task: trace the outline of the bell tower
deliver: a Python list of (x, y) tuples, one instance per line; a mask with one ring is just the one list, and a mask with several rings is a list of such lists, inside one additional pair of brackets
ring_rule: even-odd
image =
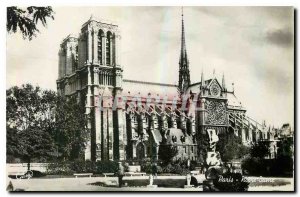
[(181, 42), (181, 47), (179, 63), (179, 77), (178, 88), (181, 94), (185, 93), (184, 92), (190, 84), (191, 83), (190, 80), (189, 61), (188, 60), (186, 47), (185, 38), (184, 22), (183, 7), (182, 10), (182, 23)]
[(97, 160), (117, 160), (122, 159), (124, 150), (122, 142), (119, 138), (119, 136), (123, 136), (123, 127), (118, 126), (123, 124), (122, 122), (122, 109), (120, 108), (113, 109), (112, 100), (122, 94), (122, 81), (123, 70), (120, 64), (120, 55), (119, 55), (121, 36), (118, 26), (112, 23), (101, 20), (101, 21), (91, 16), (89, 20), (82, 25), (81, 32), (78, 40), (79, 52), (79, 69), (81, 72), (81, 76), (82, 82), (86, 84), (86, 85), (81, 94), (86, 96), (85, 100), (86, 112), (88, 119), (88, 128), (90, 131), (90, 139), (87, 143), (85, 154), (85, 159), (94, 161)]

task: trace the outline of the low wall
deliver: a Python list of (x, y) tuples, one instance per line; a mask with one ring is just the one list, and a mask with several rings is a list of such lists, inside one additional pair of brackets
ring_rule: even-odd
[[(22, 172), (26, 172), (27, 170), (27, 163), (7, 163), (6, 166), (6, 171), (8, 175)], [(30, 165), (30, 169), (32, 170), (36, 170), (42, 172), (46, 172), (48, 163), (31, 163)]]

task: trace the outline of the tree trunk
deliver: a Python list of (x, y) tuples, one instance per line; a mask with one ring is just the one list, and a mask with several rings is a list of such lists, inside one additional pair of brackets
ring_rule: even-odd
[(27, 165), (27, 171), (31, 170), (30, 169), (30, 166), (31, 160), (29, 157)]

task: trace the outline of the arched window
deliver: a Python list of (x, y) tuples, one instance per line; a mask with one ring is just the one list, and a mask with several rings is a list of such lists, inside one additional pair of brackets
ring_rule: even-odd
[(107, 32), (106, 41), (106, 64), (109, 65), (110, 65), (111, 61), (111, 46), (112, 38), (112, 34), (111, 32)]
[(103, 52), (102, 48), (103, 46), (102, 39), (104, 36), (104, 34), (102, 30), (99, 30), (98, 37), (98, 60), (101, 65), (103, 62), (103, 56), (102, 52)]
[(75, 53), (76, 54), (72, 53), (72, 73), (76, 71), (77, 70), (78, 62), (78, 46), (76, 46), (75, 49)]

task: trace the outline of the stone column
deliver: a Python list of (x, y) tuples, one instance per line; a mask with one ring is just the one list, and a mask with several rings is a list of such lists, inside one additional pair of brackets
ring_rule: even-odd
[(93, 62), (95, 64), (97, 63), (98, 65), (98, 31), (94, 30), (93, 39), (94, 39), (93, 41), (94, 45), (93, 52), (94, 55)]
[(126, 118), (125, 109), (124, 107), (125, 103), (122, 107), (122, 110), (120, 110), (120, 115), (122, 119), (123, 124), (122, 126), (123, 136), (121, 136), (122, 138), (123, 154), (123, 156), (120, 152), (120, 160), (126, 160), (127, 158), (127, 153), (125, 147), (126, 149), (127, 143), (127, 128), (126, 130), (127, 126)]
[(94, 69), (94, 85), (99, 85), (99, 69), (100, 68), (96, 67)]
[(119, 57), (121, 52), (120, 49), (121, 51), (120, 47), (121, 39), (120, 41), (121, 36), (119, 35), (115, 35), (115, 44), (114, 48), (115, 54), (115, 64), (116, 66), (120, 66), (120, 62)]
[[(96, 107), (95, 105), (95, 123), (96, 139), (96, 160), (101, 160), (101, 139), (102, 141), (101, 136), (101, 123), (102, 125), (101, 118), (101, 103), (97, 102), (96, 101), (97, 105)], [(99, 96), (98, 98), (95, 98), (99, 100)]]
[(113, 50), (114, 46), (113, 48), (113, 35), (111, 35), (110, 38), (110, 65), (113, 65), (114, 61), (113, 60), (113, 56), (114, 58), (113, 53), (114, 51)]
[(86, 114), (89, 114), (90, 112), (91, 103), (91, 99), (90, 99), (92, 95), (91, 92), (91, 84), (92, 86), (91, 81), (91, 68), (89, 64), (88, 65), (88, 69), (87, 67), (88, 71), (88, 82), (87, 89), (86, 102), (87, 100), (86, 105)]
[(90, 87), (91, 83), (91, 69), (89, 63), (88, 66), (88, 84), (87, 88), (86, 103), (86, 114), (88, 117), (87, 123), (87, 127), (90, 133), (87, 143), (85, 153), (85, 160), (91, 160), (92, 158), (92, 156), (91, 151), (92, 153), (91, 146), (91, 136), (92, 129), (91, 116), (91, 96), (92, 96)]
[[(101, 131), (103, 136), (101, 146), (102, 144), (102, 152), (101, 159), (104, 160), (108, 160), (108, 134), (107, 136), (109, 127), (108, 124), (108, 109), (106, 108), (104, 109), (103, 110), (103, 130)], [(105, 107), (104, 105), (103, 108)]]
[(108, 111), (108, 129), (109, 127), (108, 132), (108, 146), (109, 160), (113, 160), (113, 154), (114, 138), (114, 132), (113, 132), (114, 130), (112, 122), (113, 124), (113, 116), (111, 108), (109, 108)]
[(103, 35), (102, 40), (102, 61), (103, 65), (106, 65), (106, 31)]
[(137, 157), (136, 152), (136, 146), (137, 144), (136, 143), (138, 142), (134, 141), (132, 143), (132, 157), (135, 158)]
[(246, 140), (246, 131), (244, 127), (241, 128), (242, 132), (242, 142), (244, 143)]
[(88, 60), (86, 61), (91, 62), (92, 60), (92, 31), (90, 30), (88, 30), (88, 42), (87, 47), (88, 45), (88, 51), (87, 49), (88, 53)]

